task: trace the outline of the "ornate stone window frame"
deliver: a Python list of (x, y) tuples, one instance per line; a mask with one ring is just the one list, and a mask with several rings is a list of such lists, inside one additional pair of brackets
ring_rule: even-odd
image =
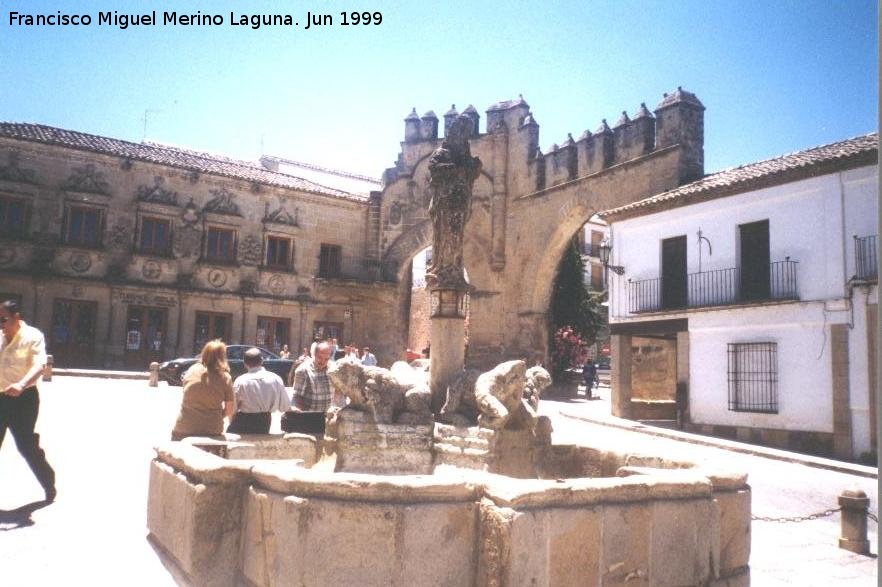
[[(201, 262), (216, 265), (238, 265), (239, 225), (228, 222), (222, 222), (206, 219), (204, 223), (204, 227)], [(213, 231), (222, 232), (228, 232), (232, 234), (231, 245), (231, 256), (227, 258), (213, 256), (209, 254), (209, 248), (210, 236)]]
[[(137, 214), (133, 245), (132, 249), (135, 254), (143, 256), (165, 258), (173, 258), (173, 247), (176, 225), (180, 210), (176, 207), (163, 204), (138, 202)], [(145, 219), (161, 220), (167, 223), (168, 235), (168, 243), (165, 251), (149, 250), (142, 250), (141, 241)]]
[[(263, 263), (262, 268), (269, 271), (282, 272), (295, 272), (294, 257), (295, 259), (295, 243), (293, 237), (289, 235), (274, 233), (264, 233), (263, 244)], [(268, 257), (270, 249), (270, 240), (287, 242), (288, 246), (287, 258), (284, 263), (271, 263)]]
[[(0, 189), (0, 221), (0, 239), (5, 240), (26, 240), (28, 237), (28, 233), (33, 210), (33, 197), (20, 193), (14, 193), (6, 190)], [(9, 206), (15, 204), (21, 204), (23, 208), (23, 221), (17, 226), (11, 226), (5, 225), (9, 222), (8, 215)]]
[[(69, 198), (65, 200), (62, 222), (61, 239), (63, 246), (93, 250), (100, 250), (105, 248), (105, 235), (108, 211), (107, 201), (100, 198), (93, 198), (94, 194), (89, 194), (90, 197), (78, 198)], [(89, 243), (71, 240), (71, 219), (72, 213), (77, 210), (97, 213), (97, 239), (95, 243)]]

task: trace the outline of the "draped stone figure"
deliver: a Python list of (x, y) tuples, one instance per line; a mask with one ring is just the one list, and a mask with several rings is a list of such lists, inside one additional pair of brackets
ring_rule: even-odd
[(469, 140), (473, 123), (471, 119), (461, 115), (450, 126), (440, 147), (434, 151), (429, 162), (429, 184), (431, 188), (429, 211), (434, 233), (432, 259), (426, 275), (429, 288), (462, 290), (467, 288), (463, 267), (463, 238), (465, 225), (470, 215), (472, 187), (481, 170), (481, 160), (471, 156)]

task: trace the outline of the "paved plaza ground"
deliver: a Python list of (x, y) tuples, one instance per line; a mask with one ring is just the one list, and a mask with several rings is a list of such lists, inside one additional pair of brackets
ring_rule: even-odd
[[(18, 454), (8, 434), (0, 453), (0, 585), (4, 587), (71, 584), (106, 585), (175, 585), (179, 583), (145, 538), (148, 468), (153, 445), (168, 438), (182, 395), (179, 387), (149, 388), (144, 381), (58, 377), (41, 386), (42, 406), (38, 427), (47, 455), (58, 474), (58, 501), (28, 513), (21, 508), (42, 499), (41, 489)], [(877, 512), (876, 479), (699, 445), (584, 421), (609, 419), (608, 389), (600, 389), (604, 400), (588, 401), (581, 399), (543, 402), (542, 410), (553, 418), (556, 440), (639, 451), (648, 449), (729, 466), (748, 472), (753, 492), (753, 514), (765, 516), (804, 515), (836, 507), (836, 496), (845, 488), (860, 488), (872, 497), (871, 511)], [(754, 522), (751, 561), (752, 585), (867, 586), (877, 584), (877, 558), (854, 555), (838, 548), (839, 514), (801, 523)], [(877, 550), (877, 526), (870, 522), (872, 549)]]

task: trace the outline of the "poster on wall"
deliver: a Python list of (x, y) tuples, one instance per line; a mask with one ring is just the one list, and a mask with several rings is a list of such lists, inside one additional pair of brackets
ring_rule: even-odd
[(126, 350), (139, 350), (141, 345), (141, 335), (140, 331), (135, 330), (131, 330), (127, 332), (126, 341)]

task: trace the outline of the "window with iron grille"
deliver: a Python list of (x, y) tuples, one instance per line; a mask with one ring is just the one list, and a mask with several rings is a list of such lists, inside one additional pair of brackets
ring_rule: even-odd
[(728, 378), (729, 410), (751, 412), (778, 413), (777, 392), (778, 373), (777, 368), (777, 342), (756, 342), (754, 343), (728, 343)]
[(160, 255), (168, 255), (170, 248), (170, 240), (171, 224), (169, 220), (160, 218), (150, 217), (142, 217), (139, 247), (140, 252), (147, 254)]
[(22, 200), (13, 198), (0, 197), (0, 237), (13, 238), (20, 238), (26, 236), (28, 209), (26, 202)]
[(206, 242), (206, 258), (213, 261), (230, 262), (235, 261), (234, 248), (235, 234), (233, 230), (213, 227), (209, 227)]
[(337, 245), (321, 244), (320, 255), (319, 277), (337, 277), (340, 275), (341, 255), (341, 246)]

